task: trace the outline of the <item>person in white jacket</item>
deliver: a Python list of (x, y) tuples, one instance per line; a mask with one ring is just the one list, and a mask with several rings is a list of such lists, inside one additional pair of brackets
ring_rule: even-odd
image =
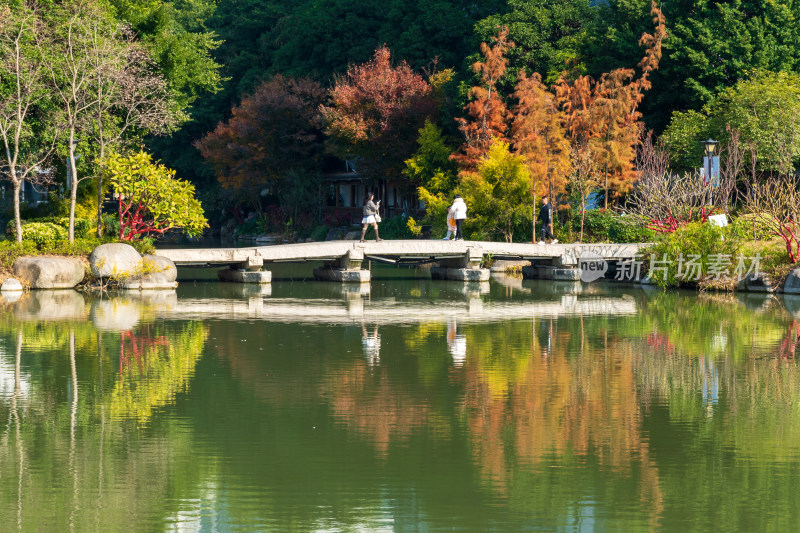
[(460, 195), (455, 195), (453, 204), (450, 208), (456, 223), (456, 235), (455, 240), (463, 240), (462, 230), (463, 222), (467, 217), (467, 207)]

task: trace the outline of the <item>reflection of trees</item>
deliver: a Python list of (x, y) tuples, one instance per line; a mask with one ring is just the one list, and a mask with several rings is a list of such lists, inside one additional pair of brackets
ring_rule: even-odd
[[(102, 392), (120, 389), (103, 385), (104, 379), (117, 384), (125, 381), (124, 391), (133, 391), (129, 402), (136, 406), (131, 416), (151, 411), (164, 403), (154, 398), (170, 395), (165, 386), (156, 391), (131, 384), (135, 380), (176, 380), (173, 392), (183, 389), (201, 351), (206, 329), (203, 324), (189, 324), (176, 328), (166, 325), (144, 331), (143, 337), (163, 335), (171, 339), (173, 348), (140, 346), (139, 356), (142, 366), (131, 365), (120, 380), (112, 370), (103, 374), (101, 344), (110, 345), (111, 334), (104, 339), (87, 322), (17, 322), (6, 315), (0, 319), (0, 353), (14, 353), (14, 392), (0, 407), (8, 422), (0, 431), (0, 519), (4, 530), (43, 531), (58, 529), (81, 531), (125, 531), (134, 526), (143, 530), (163, 529), (163, 501), (173, 495), (190, 496), (203, 478), (209, 475), (208, 466), (196, 464), (191, 434), (170, 420), (159, 422), (155, 440), (138, 433), (139, 429), (108, 416), (105, 406), (119, 400)], [(24, 395), (21, 384), (24, 377), (30, 384)], [(131, 352), (130, 346), (125, 345), (125, 355)], [(116, 354), (113, 346), (108, 352)]]
[(639, 498), (653, 511), (662, 508), (662, 498), (657, 472), (650, 457), (647, 442), (641, 438), (642, 417), (631, 350), (615, 345), (597, 347), (581, 337), (578, 344), (585, 352), (577, 354), (570, 353), (575, 333), (548, 320), (544, 322), (543, 334), (537, 338), (534, 332), (541, 325), (522, 322), (504, 324), (505, 335), (491, 335), (476, 326), (468, 330), (468, 356), (465, 376), (467, 393), (464, 406), (477, 463), (485, 472), (484, 479), (491, 480), (497, 489), (508, 495), (518, 492), (520, 470), (534, 471), (554, 462), (576, 467), (586, 458), (594, 456), (602, 468), (632, 476), (635, 470), (640, 478)]
[(119, 361), (120, 367), (118, 380), (114, 386), (109, 407), (109, 413), (112, 417), (133, 418), (142, 423), (146, 422), (152, 414), (154, 410), (172, 401), (177, 393), (185, 390), (203, 350), (207, 336), (207, 329), (203, 324), (190, 322), (181, 326), (178, 331), (162, 331), (158, 326), (150, 325), (138, 329), (134, 332), (120, 332)]
[(430, 407), (425, 398), (404, 386), (402, 382), (396, 381), (384, 365), (372, 368), (363, 360), (354, 360), (337, 369), (325, 386), (325, 394), (329, 399), (330, 407), (335, 418), (343, 422), (348, 428), (371, 442), (379, 454), (386, 454), (390, 444), (397, 444), (405, 441), (427, 423)]

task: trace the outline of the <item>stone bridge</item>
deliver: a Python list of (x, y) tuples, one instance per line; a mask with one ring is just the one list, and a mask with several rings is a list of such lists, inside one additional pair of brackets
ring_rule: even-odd
[(488, 281), (490, 270), (480, 267), (485, 256), (495, 259), (530, 261), (531, 266), (523, 271), (525, 277), (562, 280), (576, 280), (580, 278), (579, 261), (583, 258), (610, 261), (631, 260), (638, 255), (644, 244), (542, 244), (469, 241), (416, 240), (385, 240), (380, 242), (334, 241), (235, 248), (172, 249), (162, 247), (155, 253), (170, 259), (178, 266), (228, 267), (219, 272), (220, 279), (248, 283), (270, 283), (269, 264), (316, 261), (324, 264), (313, 271), (317, 279), (346, 282), (367, 283), (370, 279), (370, 272), (362, 267), (364, 260), (368, 260), (397, 264), (432, 264), (431, 274), (433, 278), (463, 281)]

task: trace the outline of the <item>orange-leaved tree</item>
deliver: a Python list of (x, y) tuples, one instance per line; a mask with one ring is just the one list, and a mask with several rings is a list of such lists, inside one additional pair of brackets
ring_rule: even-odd
[(418, 133), (427, 119), (431, 119), (436, 112), (437, 104), (431, 85), (405, 62), (392, 66), (389, 47), (383, 46), (376, 50), (373, 59), (363, 64), (350, 66), (345, 75), (336, 78), (330, 93), (331, 105), (321, 108), (327, 123), (328, 148), (331, 153), (344, 159), (360, 158), (357, 165), (360, 176), (371, 180), (401, 177), (405, 161), (416, 150)]
[[(564, 192), (570, 171), (570, 145), (566, 135), (565, 125), (565, 115), (558, 105), (555, 97), (541, 81), (541, 77), (538, 73), (528, 76), (522, 71), (515, 89), (514, 96), (517, 101), (512, 126), (512, 135), (515, 152), (524, 158), (530, 172), (531, 184), (530, 188), (533, 211), (532, 221), (535, 221), (535, 208), (537, 196), (543, 194), (553, 197)], [(533, 235), (534, 241), (536, 232), (534, 227)]]
[(574, 153), (582, 159), (589, 157), (594, 163), (594, 167), (603, 171), (602, 181), (605, 192), (605, 207), (608, 206), (609, 191), (618, 196), (630, 190), (636, 178), (634, 169), (635, 149), (639, 139), (641, 128), (639, 106), (646, 91), (652, 86), (648, 75), (657, 68), (662, 54), (661, 46), (666, 33), (664, 14), (653, 1), (650, 8), (655, 28), (654, 34), (644, 33), (638, 43), (645, 48), (645, 56), (638, 64), (641, 74), (637, 79), (634, 69), (619, 68), (602, 75), (598, 82), (587, 76), (579, 76), (569, 80), (565, 71), (556, 84), (557, 97), (566, 114), (566, 122)]
[(498, 83), (505, 73), (507, 65), (505, 54), (515, 43), (508, 41), (508, 28), (504, 27), (499, 30), (492, 46), (481, 42), (481, 51), (485, 61), (476, 61), (473, 65), (473, 69), (481, 78), (481, 85), (472, 87), (470, 91), (471, 102), (465, 107), (468, 117), (456, 118), (465, 141), (462, 147), (462, 153), (455, 156), (464, 167), (471, 169), (475, 167), (482, 157), (486, 155), (494, 140), (507, 141), (506, 134), (508, 127), (507, 122), (511, 117), (505, 103), (498, 92)]

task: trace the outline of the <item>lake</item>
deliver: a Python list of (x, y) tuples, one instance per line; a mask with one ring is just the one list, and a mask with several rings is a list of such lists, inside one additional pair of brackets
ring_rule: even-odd
[(371, 287), (309, 281), (303, 269), (287, 266), (268, 287), (185, 280), (176, 291), (91, 295), (68, 291), (37, 291), (12, 302), (0, 299), (0, 519), (4, 531), (673, 531), (795, 531), (800, 520), (800, 381), (796, 357), (800, 327), (800, 298), (659, 291), (632, 286), (528, 281), (502, 275), (483, 285), (430, 280), (424, 270), (374, 267)]

